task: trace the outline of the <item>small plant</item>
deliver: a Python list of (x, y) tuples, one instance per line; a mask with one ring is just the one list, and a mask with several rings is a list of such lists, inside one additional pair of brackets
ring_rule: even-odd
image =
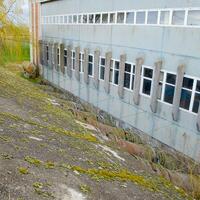
[(55, 164), (53, 162), (49, 161), (48, 160), (45, 164), (45, 168), (48, 169), (54, 169), (55, 168)]
[(29, 174), (28, 168), (22, 167), (21, 167), (18, 169), (21, 174), (25, 175)]
[(26, 156), (24, 159), (25, 161), (36, 166), (42, 165), (40, 164), (42, 163), (39, 159), (33, 158), (35, 157)]
[(82, 184), (80, 185), (80, 189), (83, 193), (87, 193), (91, 192), (91, 191), (90, 187), (84, 184)]
[(13, 156), (8, 154), (1, 154), (1, 157), (6, 160), (10, 160), (13, 159)]
[(5, 142), (10, 142), (11, 140), (11, 138), (7, 136), (0, 136), (0, 140), (4, 141)]
[(34, 182), (36, 183), (33, 183), (33, 187), (37, 189), (42, 189), (43, 187), (43, 183), (38, 182)]
[(48, 199), (51, 198), (55, 199), (55, 198), (52, 193), (51, 193), (47, 191), (41, 190), (43, 189), (35, 188), (35, 192), (39, 195), (43, 197), (48, 198)]

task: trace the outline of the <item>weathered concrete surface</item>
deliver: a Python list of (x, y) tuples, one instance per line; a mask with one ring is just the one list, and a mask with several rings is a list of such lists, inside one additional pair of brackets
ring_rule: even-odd
[[(179, 190), (165, 180), (161, 179), (155, 175), (151, 168), (147, 168), (143, 161), (141, 161), (117, 149), (115, 145), (106, 140), (97, 138), (104, 133), (85, 129), (74, 120), (89, 121), (97, 125), (96, 116), (85, 107), (81, 106), (75, 106), (75, 102), (68, 101), (64, 100), (65, 95), (57, 92), (50, 86), (38, 84), (37, 80), (33, 83), (19, 76), (19, 68), (9, 67), (10, 71), (5, 68), (0, 68), (0, 181), (0, 200), (15, 199), (41, 200), (44, 199), (68, 199), (73, 200), (80, 198), (91, 200), (96, 200), (101, 199), (108, 200), (113, 199), (120, 200), (125, 199), (130, 200), (134, 199), (138, 200), (145, 199), (151, 200), (173, 199), (182, 200), (187, 198), (178, 192)], [(113, 134), (119, 134), (121, 130), (107, 125)]]
[(162, 61), (159, 61), (155, 63), (154, 73), (153, 84), (151, 98), (151, 103), (150, 105), (152, 112), (156, 113), (157, 109), (158, 97), (160, 77), (160, 73), (162, 65)]

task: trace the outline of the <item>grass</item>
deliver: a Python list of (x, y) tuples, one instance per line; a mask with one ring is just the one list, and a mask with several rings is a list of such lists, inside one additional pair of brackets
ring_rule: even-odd
[(1, 48), (0, 53), (0, 64), (4, 64), (8, 63), (15, 62), (29, 61), (30, 59), (30, 49), (29, 44), (25, 43), (18, 45), (18, 47), (14, 44), (10, 44), (9, 42), (9, 44)]

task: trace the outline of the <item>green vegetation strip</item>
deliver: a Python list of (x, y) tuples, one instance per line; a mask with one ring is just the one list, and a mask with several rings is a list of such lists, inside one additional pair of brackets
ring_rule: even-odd
[(46, 129), (48, 129), (48, 130), (58, 134), (63, 134), (67, 136), (73, 137), (77, 139), (80, 139), (85, 140), (89, 142), (97, 143), (98, 142), (97, 138), (90, 133), (77, 133), (60, 128), (57, 127), (52, 125), (45, 125), (47, 126), (28, 120), (26, 120), (16, 115), (11, 114), (11, 113), (0, 112), (0, 116), (4, 117), (9, 118), (12, 120), (19, 121), (23, 121), (21, 122), (27, 123), (31, 125)]
[[(98, 181), (102, 180), (113, 181), (121, 181), (125, 182), (129, 181), (134, 183), (147, 189), (150, 191), (155, 192), (162, 192), (164, 188), (168, 189), (176, 194), (177, 192), (184, 198), (190, 199), (189, 198), (185, 192), (181, 189), (177, 187), (176, 187), (168, 181), (161, 177), (146, 177), (129, 171), (125, 169), (111, 170), (113, 169), (101, 169), (91, 168), (87, 169), (80, 166), (74, 166), (66, 164), (58, 164), (50, 161), (44, 162), (36, 158), (28, 156), (27, 156), (23, 159), (28, 162), (28, 163), (37, 167), (42, 166), (46, 169), (53, 169), (57, 167), (65, 168), (66, 169), (90, 176), (92, 180)], [(165, 194), (167, 197), (167, 192)]]

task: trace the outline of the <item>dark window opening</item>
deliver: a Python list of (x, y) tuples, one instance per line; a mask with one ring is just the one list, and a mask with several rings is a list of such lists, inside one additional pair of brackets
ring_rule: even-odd
[(193, 87), (194, 80), (193, 79), (184, 77), (183, 82), (183, 87), (188, 89), (192, 89)]
[(67, 67), (67, 50), (64, 50), (64, 66)]
[(192, 94), (191, 91), (190, 91), (183, 89), (182, 90), (181, 95), (180, 106), (181, 108), (185, 108), (183, 109), (189, 110), (190, 107), (191, 97)]
[(195, 95), (193, 107), (193, 111), (194, 113), (198, 113), (200, 102), (200, 94), (198, 93), (195, 94)]
[(99, 24), (100, 23), (101, 15), (100, 14), (96, 14), (95, 17), (95, 23)]
[(175, 87), (170, 85), (166, 85), (165, 88), (165, 90), (164, 101), (171, 104), (173, 103), (174, 94), (175, 90)]
[(146, 79), (144, 79), (143, 84), (143, 91), (142, 92), (147, 95), (150, 95), (151, 93), (151, 82), (153, 81)]

